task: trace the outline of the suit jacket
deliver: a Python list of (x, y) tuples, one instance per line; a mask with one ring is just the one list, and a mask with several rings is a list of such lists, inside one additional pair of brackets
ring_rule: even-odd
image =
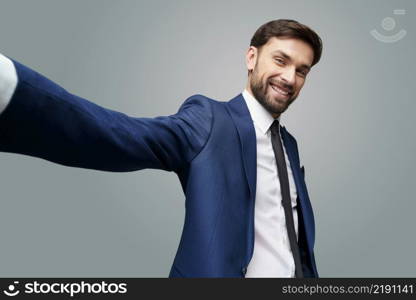
[[(18, 76), (18, 83), (12, 99), (0, 117), (0, 151), (18, 153), (38, 157), (63, 165), (100, 170), (121, 172), (152, 168), (175, 172), (179, 178), (186, 198), (185, 207), (185, 220), (179, 246), (170, 273), (170, 277), (244, 277), (247, 266), (253, 254), (254, 238), (254, 212), (256, 189), (256, 141), (255, 130), (247, 107), (241, 93), (228, 102), (219, 102), (200, 95), (195, 95), (188, 98), (174, 115), (152, 118), (136, 118), (104, 108), (72, 94), (40, 74), (13, 60)], [(305, 277), (318, 277), (313, 251), (315, 234), (313, 213), (304, 179), (304, 172), (300, 165), (296, 139), (282, 126), (282, 137), (290, 162), (298, 194), (299, 234), (299, 243), (303, 269)]]

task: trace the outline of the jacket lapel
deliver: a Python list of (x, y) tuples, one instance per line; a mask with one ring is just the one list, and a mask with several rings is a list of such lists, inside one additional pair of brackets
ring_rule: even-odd
[(283, 143), (284, 143), (286, 150), (290, 163), (296, 187), (300, 204), (300, 208), (302, 213), (308, 248), (308, 250), (312, 253), (314, 245), (315, 235), (315, 226), (312, 208), (304, 182), (303, 176), (301, 173), (300, 164), (297, 153), (297, 147), (292, 140), (284, 127), (282, 131), (281, 129)]
[(256, 138), (254, 126), (249, 111), (242, 94), (240, 94), (225, 104), (229, 112), (236, 127), (241, 143), (241, 149), (243, 157), (243, 161), (245, 172), (249, 187), (251, 198), (253, 202), (256, 194), (256, 175), (257, 171), (256, 158)]

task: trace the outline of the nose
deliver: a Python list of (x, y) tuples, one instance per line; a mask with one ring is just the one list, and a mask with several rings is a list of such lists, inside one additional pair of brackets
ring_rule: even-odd
[(282, 72), (281, 77), (284, 82), (289, 85), (293, 87), (295, 83), (296, 75), (296, 70), (293, 68), (285, 68)]

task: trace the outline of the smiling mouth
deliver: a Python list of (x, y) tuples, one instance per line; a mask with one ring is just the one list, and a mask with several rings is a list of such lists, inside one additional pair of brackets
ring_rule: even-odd
[(286, 89), (280, 87), (271, 83), (270, 84), (271, 88), (278, 94), (282, 96), (287, 98), (287, 97), (291, 95), (291, 92), (290, 92)]

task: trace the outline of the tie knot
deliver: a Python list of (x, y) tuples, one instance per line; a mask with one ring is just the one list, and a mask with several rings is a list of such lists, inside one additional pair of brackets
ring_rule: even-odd
[(272, 134), (274, 135), (278, 135), (279, 133), (279, 120), (274, 120), (274, 121), (271, 126), (270, 129)]

